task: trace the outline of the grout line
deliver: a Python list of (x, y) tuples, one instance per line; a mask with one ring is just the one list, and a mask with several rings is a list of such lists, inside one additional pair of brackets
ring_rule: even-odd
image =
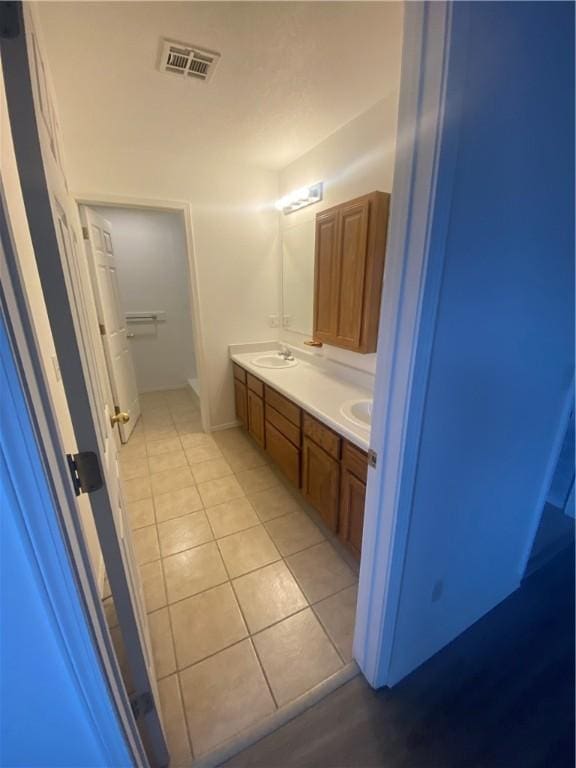
[[(257, 523), (257, 524), (244, 529), (242, 529), (232, 534), (228, 534), (222, 537), (216, 538), (210, 540), (179, 551), (179, 552), (164, 556), (160, 553), (160, 557), (142, 563), (138, 563), (139, 566), (148, 564), (163, 559), (174, 557), (183, 553), (207, 544), (214, 543), (218, 544), (218, 542), (235, 535), (239, 533), (244, 533), (249, 530), (261, 526), (265, 529), (277, 550), (279, 554), (279, 558), (266, 564), (268, 565), (278, 561), (280, 558), (285, 560), (288, 558), (301, 553), (321, 544), (326, 543), (331, 543), (326, 540), (319, 542), (315, 542), (306, 546), (301, 549), (297, 550), (286, 555), (282, 554), (271, 535), (268, 531), (265, 524), (261, 523)], [(156, 527), (164, 522), (169, 522), (170, 520), (179, 519), (188, 515), (183, 515), (163, 521), (159, 524), (150, 524), (146, 526), (142, 526), (136, 530), (141, 530), (147, 527), (152, 527), (152, 525), (156, 525)], [(265, 566), (261, 565), (232, 578), (240, 578), (240, 577), (256, 571)], [(221, 558), (222, 556), (219, 545), (218, 548)], [(205, 513), (205, 509), (201, 510), (197, 510), (197, 512), (204, 511)], [(186, 513), (190, 515), (195, 513)]]
[(280, 624), (286, 620), (292, 618), (297, 615), (311, 609), (311, 605), (308, 603), (307, 598), (303, 595), (305, 600), (307, 604), (305, 606), (298, 609), (278, 620), (256, 631), (257, 632), (250, 633), (250, 637), (253, 638), (259, 635), (264, 633)]
[[(230, 577), (226, 564), (219, 551), (219, 554), (223, 561), (224, 567), (228, 576), (228, 581), (232, 582), (254, 573), (279, 562), (284, 562), (290, 573), (292, 575), (309, 606), (312, 607), (352, 587), (357, 586), (357, 579), (352, 583), (313, 602), (309, 600), (296, 576), (290, 567), (286, 557), (281, 555), (280, 558), (260, 566), (237, 576)], [(168, 592), (166, 582), (164, 586), (167, 600), (166, 604), (146, 613), (153, 613), (165, 607), (175, 605), (202, 594), (210, 590), (227, 582), (223, 581), (174, 601), (170, 602), (168, 598)], [(145, 565), (149, 565), (157, 562), (161, 562), (163, 575), (164, 575), (164, 560), (174, 555), (169, 555), (155, 560), (140, 564), (139, 568)], [(217, 540), (205, 542), (205, 544), (217, 543)], [(196, 546), (205, 546), (201, 544)]]
[(194, 746), (192, 740), (184, 698), (181, 684), (180, 675), (177, 670), (175, 673), (178, 688), (178, 692), (180, 700), (182, 710), (184, 725), (186, 733), (186, 738), (188, 743), (190, 754), (193, 761), (194, 759)]
[(329, 634), (326, 628), (317, 614), (313, 606), (310, 606), (312, 612), (322, 631), (330, 644), (333, 648), (337, 656), (341, 661), (344, 665), (349, 662), (345, 661), (336, 644)]
[(337, 645), (335, 640), (331, 636), (327, 628), (315, 609), (315, 607), (319, 604), (318, 602), (310, 606), (313, 612), (316, 619), (319, 623), (335, 650), (341, 660), (345, 664), (350, 663), (344, 657), (342, 653)]
[[(216, 533), (207, 511), (232, 502), (237, 499), (229, 499), (207, 507), (199, 493), (198, 486), (192, 470), (193, 465), (204, 462), (190, 462), (187, 451), (194, 448), (185, 448), (179, 433), (176, 437), (172, 436), (156, 439), (178, 439), (194, 480), (194, 485), (185, 487), (195, 487), (199, 495), (202, 505), (201, 509), (195, 510), (161, 521), (157, 518), (155, 498), (163, 494), (150, 494), (153, 507), (156, 534), (158, 542), (160, 558), (137, 565), (139, 568), (150, 563), (160, 561), (161, 576), (166, 600), (166, 605), (146, 613), (151, 614), (166, 609), (168, 616), (175, 670), (169, 674), (156, 679), (160, 680), (175, 674), (177, 678), (178, 692), (190, 749), (193, 756), (193, 744), (182, 691), (180, 676), (182, 672), (201, 663), (249, 639), (277, 712), (280, 708), (254, 641), (255, 636), (263, 633), (292, 617), (309, 609), (318, 623), (322, 632), (344, 666), (347, 663), (329, 634), (314, 606), (325, 600), (338, 594), (356, 585), (350, 584), (316, 601), (311, 603), (304, 591), (295, 573), (290, 566), (288, 558), (324, 543), (330, 543), (336, 554), (346, 565), (350, 565), (332, 544), (333, 532), (326, 533), (325, 526), (319, 525), (302, 502), (302, 498), (296, 495), (295, 491), (278, 472), (274, 472), (275, 482), (270, 486), (251, 491), (251, 496), (281, 487), (297, 502), (299, 510), (306, 515), (324, 537), (323, 541), (314, 543), (287, 555), (282, 554), (273, 538), (268, 530), (267, 524), (294, 513), (294, 511), (284, 512), (276, 517), (265, 521), (261, 518), (243, 487), (244, 493), (238, 499), (246, 499), (255, 513), (259, 522), (220, 537), (216, 537)], [(229, 584), (244, 625), (246, 636), (185, 667), (180, 667), (177, 655), (174, 631), (172, 621), (172, 606), (199, 596), (224, 584)], [(281, 618), (256, 632), (251, 632), (246, 616), (236, 590), (235, 581), (279, 562), (284, 564), (304, 598), (306, 605), (302, 608)], [(209, 543), (215, 543), (227, 577), (226, 581), (211, 586), (192, 595), (170, 602), (166, 577), (165, 564), (166, 559)], [(230, 576), (230, 570), (222, 554), (219, 542), (238, 534), (255, 529), (260, 526), (264, 529), (276, 548), (279, 556), (277, 559), (234, 577)], [(160, 548), (159, 525), (201, 511), (205, 515), (214, 538), (208, 542), (201, 543), (169, 555), (163, 555)], [(264, 463), (255, 467), (244, 467), (236, 469), (230, 464), (233, 473), (222, 477), (233, 477), (238, 483), (238, 476), (267, 467), (270, 468), (270, 464), (264, 457), (261, 450), (257, 449)], [(243, 446), (240, 444), (231, 450), (218, 441), (214, 440), (217, 446), (221, 458), (228, 463), (226, 452), (231, 454), (237, 450), (241, 451)], [(157, 473), (150, 472), (148, 448), (148, 440), (144, 435), (144, 445), (146, 454), (144, 458), (148, 466), (150, 476)], [(167, 472), (182, 469), (185, 465), (159, 471)], [(207, 434), (202, 431), (193, 434)], [(216, 459), (206, 459), (202, 461), (212, 461)], [(177, 430), (175, 421), (173, 419), (174, 426)], [(224, 478), (212, 478), (218, 480)], [(142, 528), (151, 526), (140, 526)], [(155, 454), (160, 456), (165, 454)]]
[(182, 667), (178, 667), (172, 672), (161, 677), (157, 677), (157, 680), (161, 680), (165, 679), (173, 674), (177, 674), (179, 675), (196, 666), (215, 657), (219, 654), (243, 643), (250, 639), (251, 637), (248, 633), (238, 640), (236, 640), (228, 645), (215, 651), (200, 659), (192, 663)]
[[(167, 612), (170, 631), (172, 648), (175, 668), (173, 674), (176, 674), (177, 681), (186, 731), (186, 735), (192, 759), (194, 755), (192, 742), (186, 716), (186, 711), (182, 694), (180, 687), (180, 681), (178, 671), (178, 661), (171, 613), (168, 601), (168, 594), (166, 578), (162, 558), (160, 564), (162, 579), (167, 602), (164, 607)], [(157, 677), (157, 681), (162, 678)]]
[[(354, 584), (349, 585), (314, 603), (310, 603), (306, 595), (302, 592), (306, 605), (290, 613), (262, 628), (254, 632), (251, 631), (239, 598), (234, 585), (234, 580), (242, 577), (229, 577), (228, 580), (212, 586), (202, 591), (156, 609), (148, 613), (156, 613), (172, 606), (203, 594), (226, 584), (231, 586), (247, 632), (246, 636), (223, 647), (190, 664), (182, 667), (178, 666), (178, 659), (175, 653), (178, 674), (208, 659), (227, 649), (239, 644), (247, 639), (251, 639), (271, 629), (284, 621), (308, 610), (312, 610), (313, 614), (321, 626), (328, 639), (340, 658), (342, 657), (313, 607), (326, 599), (355, 586)], [(280, 561), (274, 562), (262, 567), (263, 569)], [(170, 676), (172, 672), (158, 679)], [(343, 663), (348, 663), (343, 659)]]
[[(199, 755), (189, 768), (217, 768), (225, 765), (253, 745), (265, 738), (293, 720), (298, 716), (320, 702), (330, 693), (349, 682), (359, 675), (360, 671), (356, 663), (352, 662), (345, 665), (335, 672), (300, 695), (282, 705), (278, 710), (220, 742), (213, 747)], [(273, 768), (278, 768), (277, 763)]]
[(249, 640), (263, 675), (265, 681), (270, 693), (273, 702), (277, 710), (279, 710), (280, 706), (275, 696), (269, 679), (261, 659), (259, 655), (255, 644), (252, 636), (250, 636)]
[[(264, 528), (263, 524), (259, 521), (258, 523), (250, 525), (246, 528), (218, 537), (219, 542), (221, 540), (228, 539), (241, 533), (245, 533), (246, 531), (254, 529), (260, 527)], [(246, 496), (242, 498), (247, 498)]]
[[(267, 675), (252, 638), (252, 634), (242, 606), (226, 564), (224, 563), (225, 569), (229, 578), (227, 583), (230, 584), (234, 598), (243, 622), (246, 635), (239, 640), (224, 647), (187, 666), (177, 670), (178, 674), (207, 660), (215, 656), (220, 653), (248, 640), (251, 645), (276, 709), (279, 708)], [(287, 616), (275, 623), (276, 624), (288, 617)]]

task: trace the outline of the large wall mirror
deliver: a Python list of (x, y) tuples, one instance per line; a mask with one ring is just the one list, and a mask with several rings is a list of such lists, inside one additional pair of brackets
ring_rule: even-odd
[(315, 219), (311, 218), (294, 224), (286, 224), (282, 230), (283, 308), (283, 326), (290, 330), (310, 336), (313, 329), (314, 273)]

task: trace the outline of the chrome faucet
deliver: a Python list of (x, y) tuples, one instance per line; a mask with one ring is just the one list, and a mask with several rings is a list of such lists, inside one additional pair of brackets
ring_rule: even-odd
[(280, 352), (278, 353), (280, 357), (281, 357), (285, 360), (289, 361), (294, 360), (293, 354), (287, 346), (283, 346)]

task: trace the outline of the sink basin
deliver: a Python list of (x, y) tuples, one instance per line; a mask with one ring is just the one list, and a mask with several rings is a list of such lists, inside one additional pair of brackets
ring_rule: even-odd
[(298, 363), (297, 359), (287, 360), (277, 354), (269, 353), (271, 354), (262, 355), (252, 361), (253, 364), (258, 367), (271, 369), (288, 368), (296, 366)]
[(357, 399), (344, 402), (340, 409), (342, 415), (351, 422), (358, 426), (366, 428), (370, 428), (371, 424), (373, 401), (372, 399)]

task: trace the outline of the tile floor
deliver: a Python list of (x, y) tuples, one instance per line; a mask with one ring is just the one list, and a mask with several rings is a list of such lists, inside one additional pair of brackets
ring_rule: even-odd
[(143, 394), (141, 398), (143, 415), (128, 444), (121, 450), (121, 474), (148, 614), (162, 709), (174, 766), (183, 766), (307, 691), (350, 661), (357, 588), (356, 570), (342, 558), (304, 509), (303, 503), (287, 486), (254, 443), (238, 428), (208, 435), (202, 432), (197, 398), (188, 389)]

